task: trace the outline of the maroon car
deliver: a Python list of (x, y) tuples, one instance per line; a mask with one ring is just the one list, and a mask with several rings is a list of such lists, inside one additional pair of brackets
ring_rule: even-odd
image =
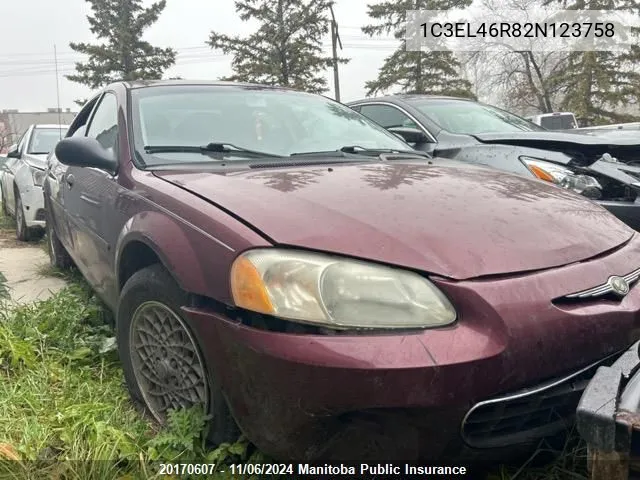
[(44, 187), (51, 260), (58, 268), (75, 264), (98, 294), (116, 314), (118, 345), (129, 389), (161, 423), (170, 409), (202, 403), (211, 415), (210, 438), (215, 442), (231, 440), (241, 431), (264, 452), (285, 460), (341, 460), (502, 459), (513, 449), (528, 448), (542, 438), (557, 434), (572, 420), (583, 386), (599, 365), (609, 365), (640, 336), (640, 289), (634, 286), (640, 271), (640, 236), (602, 208), (580, 196), (547, 183), (410, 151), (405, 143), (347, 107), (321, 96), (254, 85), (162, 81), (112, 84), (84, 107), (51, 157)]

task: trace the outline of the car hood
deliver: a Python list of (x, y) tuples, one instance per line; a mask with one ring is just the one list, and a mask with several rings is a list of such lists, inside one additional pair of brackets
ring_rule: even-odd
[(48, 154), (25, 154), (23, 158), (26, 163), (36, 168), (41, 169), (46, 169), (47, 165), (47, 160)]
[(482, 167), (462, 166), (434, 160), (432, 166), (425, 162), (333, 165), (296, 168), (273, 168), (232, 173), (156, 171), (157, 176), (210, 201), (250, 225), (276, 244), (330, 252), (407, 267), (455, 279), (546, 269), (588, 259), (619, 246), (633, 237), (633, 231), (598, 205), (550, 184)]
[(616, 154), (625, 156), (630, 155), (640, 156), (640, 136), (632, 135), (615, 135), (608, 134), (594, 135), (576, 130), (569, 132), (546, 131), (534, 132), (494, 133), (472, 135), (480, 142), (486, 144), (494, 144), (513, 145), (581, 154), (590, 162), (606, 153), (616, 156)]

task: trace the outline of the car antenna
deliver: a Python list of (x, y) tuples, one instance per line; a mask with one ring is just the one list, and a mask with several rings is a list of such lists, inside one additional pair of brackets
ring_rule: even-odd
[[(57, 105), (58, 121), (58, 125), (62, 125), (61, 113), (60, 102), (59, 77), (58, 69), (57, 48), (55, 42), (53, 46), (54, 48), (54, 59), (55, 67), (56, 85)], [(62, 141), (62, 131), (63, 130), (59, 129), (59, 137)]]

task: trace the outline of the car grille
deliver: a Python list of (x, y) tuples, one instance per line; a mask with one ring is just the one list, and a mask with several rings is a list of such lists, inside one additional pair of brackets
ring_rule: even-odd
[(624, 352), (620, 351), (567, 376), (546, 382), (543, 384), (477, 403), (469, 411), (463, 420), (461, 430), (463, 439), (469, 446), (477, 448), (495, 448), (533, 441), (559, 433), (573, 422), (576, 409), (583, 391), (599, 366), (610, 366)]

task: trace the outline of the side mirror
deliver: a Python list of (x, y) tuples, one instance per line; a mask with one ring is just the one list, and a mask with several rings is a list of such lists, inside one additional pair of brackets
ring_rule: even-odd
[(404, 141), (410, 144), (416, 144), (427, 143), (430, 141), (426, 134), (420, 130), (415, 128), (407, 127), (389, 127), (388, 131), (403, 138)]
[(117, 161), (113, 153), (102, 146), (96, 139), (88, 137), (72, 137), (64, 139), (57, 143), (55, 150), (55, 154), (58, 160), (63, 164), (68, 166), (91, 167), (105, 170), (112, 173), (117, 170)]
[(21, 158), (21, 156), (20, 152), (17, 147), (17, 145), (12, 145), (14, 146), (11, 146), (6, 156), (8, 157), (6, 158)]

